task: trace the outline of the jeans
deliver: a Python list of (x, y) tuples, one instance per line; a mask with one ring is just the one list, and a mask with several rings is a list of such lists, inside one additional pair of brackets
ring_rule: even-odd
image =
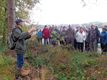
[(102, 52), (107, 52), (107, 44), (105, 44), (105, 45), (101, 43), (101, 46)]
[(92, 41), (89, 43), (90, 51), (95, 52), (97, 51), (97, 40), (93, 41)]
[(17, 68), (20, 69), (23, 67), (24, 63), (24, 53), (20, 54), (22, 53), (18, 54), (17, 55)]
[(49, 38), (47, 39), (43, 39), (44, 43), (43, 41), (43, 45), (49, 45)]
[(83, 43), (77, 42), (77, 46), (78, 50), (83, 52), (83, 46), (84, 48)]

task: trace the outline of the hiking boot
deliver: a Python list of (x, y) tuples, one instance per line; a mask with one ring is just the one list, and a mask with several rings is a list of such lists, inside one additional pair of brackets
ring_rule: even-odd
[(14, 80), (21, 80), (20, 77), (16, 77), (16, 79)]
[(30, 74), (31, 70), (29, 69), (21, 69), (20, 74), (22, 76), (26, 76)]

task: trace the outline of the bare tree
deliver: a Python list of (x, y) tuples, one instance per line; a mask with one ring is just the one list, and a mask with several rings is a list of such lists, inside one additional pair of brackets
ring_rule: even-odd
[(8, 19), (8, 32), (11, 32), (12, 28), (15, 27), (15, 0), (6, 0), (8, 1), (7, 8), (7, 13), (8, 17), (7, 15)]

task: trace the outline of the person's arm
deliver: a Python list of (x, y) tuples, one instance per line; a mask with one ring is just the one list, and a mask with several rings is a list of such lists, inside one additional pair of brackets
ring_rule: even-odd
[(76, 39), (78, 36), (78, 32), (76, 32), (75, 37)]
[(44, 36), (44, 28), (42, 32), (43, 38)]
[(21, 32), (21, 30), (17, 29), (15, 29), (13, 33), (13, 34), (15, 38), (20, 40), (21, 39), (27, 39), (25, 38), (30, 37), (29, 33), (27, 32)]
[(26, 40), (32, 37), (31, 36), (28, 32), (28, 34), (25, 39)]
[(34, 31), (33, 27), (32, 29), (31, 29), (27, 32), (22, 32), (18, 29), (15, 29), (14, 34), (15, 37), (20, 40), (22, 39), (26, 39), (25, 40), (30, 38), (32, 34)]

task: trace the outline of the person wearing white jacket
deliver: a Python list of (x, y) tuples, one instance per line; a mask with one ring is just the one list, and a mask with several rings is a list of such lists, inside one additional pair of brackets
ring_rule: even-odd
[(84, 47), (84, 42), (86, 39), (86, 35), (82, 27), (81, 27), (77, 33), (76, 32), (75, 38), (77, 43), (77, 47), (79, 51), (83, 51)]

